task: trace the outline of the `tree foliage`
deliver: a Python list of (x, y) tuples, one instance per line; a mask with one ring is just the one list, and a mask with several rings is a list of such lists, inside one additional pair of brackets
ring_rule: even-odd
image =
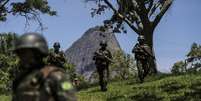
[(198, 43), (193, 43), (191, 46), (191, 48), (189, 52), (188, 52), (186, 56), (187, 56), (186, 63), (187, 61), (188, 71), (193, 72), (201, 71), (201, 45), (196, 44)]
[(56, 11), (52, 10), (50, 6), (49, 5), (47, 0), (0, 0), (0, 21), (3, 22), (1, 21), (6, 21), (8, 16), (10, 15), (15, 16), (23, 16), (26, 20), (27, 24), (29, 20), (34, 20), (38, 22), (41, 27), (42, 27), (42, 23), (40, 18), (40, 14), (47, 14), (51, 16), (52, 16), (56, 15)]
[(14, 77), (13, 71), (17, 71), (18, 69), (17, 70), (19, 60), (11, 51), (13, 48), (13, 42), (16, 40), (17, 36), (15, 33), (1, 33), (0, 36), (0, 76), (1, 74), (0, 81), (0, 93), (5, 93), (9, 91), (10, 90), (11, 82)]
[[(113, 4), (115, 3), (110, 3), (109, 0), (85, 0), (86, 2), (91, 1), (95, 1), (98, 6), (97, 8), (92, 8), (92, 16), (96, 15), (96, 14), (100, 15), (103, 12), (108, 8), (112, 9), (114, 13), (110, 20), (106, 20), (105, 23), (105, 25), (114, 25), (111, 27), (115, 30), (116, 29), (124, 29), (122, 25), (125, 23), (129, 25), (137, 34), (146, 34), (142, 31), (146, 31), (147, 29), (152, 30), (157, 26), (163, 16), (172, 4), (172, 0), (118, 0), (116, 1), (117, 5), (117, 7), (116, 8)], [(148, 34), (150, 33), (145, 33)]]
[(14, 47), (14, 41), (16, 40), (17, 36), (17, 34), (15, 33), (8, 32), (10, 33), (1, 33), (0, 36), (0, 53), (2, 53), (7, 54), (12, 52), (10, 52)]
[(201, 57), (201, 45), (196, 44), (198, 43), (193, 43), (191, 46), (191, 48), (187, 55), (185, 55), (189, 58), (197, 57)]
[(175, 63), (172, 68), (171, 71), (173, 74), (179, 74), (187, 72), (186, 71), (185, 66), (186, 66), (184, 62), (183, 61), (179, 61)]
[(201, 45), (197, 44), (198, 43), (193, 43), (191, 46), (190, 51), (187, 53), (186, 57), (188, 58), (184, 60), (186, 61), (179, 61), (174, 64), (171, 71), (173, 72), (171, 73), (178, 74), (186, 72), (196, 72), (201, 71)]
[(116, 77), (124, 80), (129, 78), (135, 75), (136, 71), (136, 67), (134, 63), (134, 59), (130, 54), (126, 54), (121, 51), (116, 51), (118, 52), (114, 53), (113, 58), (114, 63), (110, 66), (110, 70), (111, 74), (116, 73)]

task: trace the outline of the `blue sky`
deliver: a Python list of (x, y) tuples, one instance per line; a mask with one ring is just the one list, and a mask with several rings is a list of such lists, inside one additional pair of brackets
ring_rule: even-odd
[[(155, 31), (154, 38), (154, 46), (156, 54), (158, 66), (159, 70), (165, 72), (169, 72), (171, 67), (176, 61), (183, 60), (186, 54), (189, 50), (192, 43), (195, 42), (201, 44), (201, 32), (200, 34), (201, 26), (201, 8), (200, 3), (201, 5), (201, 0), (175, 0), (172, 6), (163, 18), (159, 25), (157, 27)], [(90, 13), (90, 9), (94, 4), (87, 4), (83, 3), (83, 0), (49, 0), (50, 4), (54, 9), (58, 11), (58, 16), (51, 17), (44, 15), (41, 16), (44, 26), (48, 28), (42, 32), (37, 29), (38, 24), (34, 22), (30, 22), (30, 26), (25, 28), (25, 19), (21, 17), (17, 17), (9, 16), (7, 21), (3, 23), (0, 23), (0, 32), (15, 32), (21, 34), (27, 32), (32, 32), (36, 31), (42, 33), (47, 39), (50, 47), (56, 41), (61, 41), (62, 49), (65, 50), (75, 41), (82, 36), (85, 31), (91, 27), (102, 24), (103, 20), (111, 16), (112, 12), (110, 11), (106, 12), (104, 15), (95, 17), (96, 18), (91, 18)], [(122, 48), (125, 52), (130, 53), (132, 48), (136, 42), (136, 34), (131, 30), (127, 26), (128, 34), (116, 34)]]

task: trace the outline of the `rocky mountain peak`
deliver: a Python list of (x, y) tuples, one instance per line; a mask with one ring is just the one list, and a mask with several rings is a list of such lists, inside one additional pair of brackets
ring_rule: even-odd
[(73, 43), (65, 52), (65, 53), (67, 57), (68, 61), (76, 66), (76, 72), (83, 75), (86, 79), (89, 79), (92, 73), (96, 70), (94, 62), (92, 59), (95, 51), (99, 49), (100, 47), (99, 45), (102, 40), (103, 40), (107, 41), (108, 45), (107, 49), (108, 48), (111, 52), (112, 54), (116, 51), (121, 50), (120, 46), (114, 34), (114, 33), (109, 32), (105, 32), (101, 31), (99, 26), (96, 26), (96, 27), (88, 29), (83, 35), (83, 36)]

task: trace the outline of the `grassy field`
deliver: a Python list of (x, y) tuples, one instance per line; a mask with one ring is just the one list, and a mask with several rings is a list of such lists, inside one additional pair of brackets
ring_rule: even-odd
[[(132, 80), (123, 81), (113, 82), (108, 85), (108, 91), (106, 92), (102, 92), (100, 91), (98, 86), (82, 90), (77, 94), (78, 100), (79, 101), (201, 101), (201, 74), (188, 74), (186, 75), (165, 77), (157, 80), (149, 81), (146, 82), (142, 84), (137, 83)], [(0, 96), (0, 101), (10, 101), (10, 97), (4, 96)]]
[(126, 81), (114, 82), (110, 84), (109, 85), (108, 89), (109, 88), (108, 92), (100, 92), (98, 87), (89, 88), (89, 89), (82, 91), (81, 90), (78, 94), (78, 100), (81, 101), (201, 101), (201, 76), (200, 74), (194, 75), (196, 74), (192, 75), (188, 74), (188, 75), (166, 77), (162, 79), (143, 83), (143, 84), (136, 83), (131, 80)]

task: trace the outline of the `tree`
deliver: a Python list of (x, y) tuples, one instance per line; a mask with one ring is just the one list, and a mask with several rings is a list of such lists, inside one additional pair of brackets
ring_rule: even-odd
[(172, 73), (175, 74), (180, 74), (186, 72), (185, 66), (186, 66), (184, 62), (182, 61), (178, 61), (180, 62), (176, 62), (173, 66), (171, 70)]
[(19, 62), (19, 60), (15, 55), (14, 56), (10, 50), (13, 49), (13, 43), (17, 37), (18, 36), (14, 33), (0, 33), (0, 47), (1, 45), (0, 50), (0, 76), (1, 74), (0, 81), (0, 93), (7, 93), (10, 89), (11, 85), (10, 85), (12, 80), (15, 76), (15, 73), (18, 72), (19, 72), (18, 66)]
[(196, 44), (198, 43), (193, 43), (191, 46), (191, 50), (190, 51), (186, 56), (189, 58), (197, 57), (201, 57), (201, 45)]
[[(127, 79), (131, 76), (135, 75), (136, 71), (133, 69), (137, 69), (136, 68), (134, 64), (134, 59), (130, 54), (126, 54), (121, 51), (118, 51), (114, 53), (113, 58), (113, 62), (110, 67), (111, 70), (110, 71), (118, 74), (118, 77), (116, 77), (124, 80)], [(112, 72), (111, 74), (113, 74)]]
[(188, 52), (186, 56), (187, 56), (186, 63), (189, 67), (190, 65), (190, 68), (188, 68), (188, 71), (196, 71), (194, 72), (199, 71), (201, 70), (201, 45), (196, 44), (198, 43), (193, 43), (191, 46), (191, 48), (189, 52)]
[[(126, 31), (123, 25), (126, 23), (136, 34), (140, 35), (144, 35), (145, 39), (145, 42), (152, 48), (152, 52), (154, 55), (153, 43), (153, 39), (154, 31), (156, 27), (161, 20), (164, 15), (170, 7), (172, 4), (173, 0), (115, 0), (117, 1), (114, 3), (110, 3), (109, 0), (86, 0), (87, 2), (90, 1), (94, 1), (97, 3), (98, 7), (99, 8), (92, 8), (92, 16), (96, 15), (97, 14), (99, 15), (108, 8), (112, 9), (113, 13), (114, 11), (113, 15), (110, 20), (105, 20), (104, 23), (104, 27), (108, 27), (112, 28), (114, 32), (120, 32), (122, 31), (126, 33)], [(151, 63), (151, 67), (154, 68), (156, 68), (156, 64), (154, 59), (152, 59)], [(113, 4), (117, 3), (117, 6)]]
[(0, 21), (3, 22), (1, 21), (6, 21), (9, 14), (10, 15), (17, 16), (21, 16), (25, 17), (27, 24), (29, 20), (36, 20), (42, 28), (42, 23), (39, 16), (42, 12), (42, 14), (47, 14), (51, 16), (56, 15), (56, 11), (50, 9), (52, 8), (48, 5), (48, 4), (47, 0), (0, 0)]
[(8, 33), (0, 33), (0, 53), (7, 54), (11, 54), (11, 52), (10, 52), (14, 47), (14, 42), (17, 38), (17, 34), (16, 33), (12, 33), (10, 32)]

